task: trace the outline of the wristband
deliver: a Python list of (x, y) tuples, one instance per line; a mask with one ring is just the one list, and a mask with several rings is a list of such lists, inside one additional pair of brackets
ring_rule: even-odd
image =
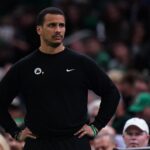
[(94, 137), (98, 134), (98, 130), (93, 124), (91, 125), (90, 126), (93, 131), (94, 135)]

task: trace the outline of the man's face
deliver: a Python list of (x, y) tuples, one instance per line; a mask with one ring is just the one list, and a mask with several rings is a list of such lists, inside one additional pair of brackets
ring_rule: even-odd
[(43, 25), (39, 26), (37, 26), (37, 31), (40, 36), (42, 42), (46, 43), (47, 46), (57, 47), (58, 46), (61, 44), (64, 38), (65, 32), (65, 19), (63, 15), (51, 14), (47, 14), (46, 16), (45, 14)]
[(115, 148), (116, 146), (114, 142), (113, 143), (109, 136), (105, 135), (102, 137), (96, 138), (93, 143), (93, 145), (95, 149), (96, 150), (111, 150)]
[(130, 126), (130, 128), (129, 126), (123, 136), (124, 138), (125, 143), (127, 148), (136, 147), (143, 147), (148, 146), (149, 136), (148, 134), (137, 127), (135, 126)]

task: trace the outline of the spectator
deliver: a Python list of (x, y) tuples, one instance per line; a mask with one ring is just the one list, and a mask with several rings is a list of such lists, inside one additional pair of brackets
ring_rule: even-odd
[(123, 137), (127, 148), (138, 147), (144, 147), (148, 146), (149, 138), (149, 129), (147, 124), (146, 121), (141, 118), (134, 117), (136, 118), (132, 118), (128, 120), (127, 121), (125, 124), (123, 131)]
[(102, 129), (98, 134), (98, 135), (105, 134), (109, 134), (113, 136), (116, 136), (116, 132), (114, 128), (108, 125), (103, 128)]
[(3, 135), (0, 134), (0, 150), (10, 150), (9, 144), (7, 142)]
[(116, 142), (115, 137), (110, 134), (102, 134), (98, 135), (94, 140), (93, 145), (93, 150), (114, 150), (112, 149), (116, 148)]
[(142, 118), (146, 121), (150, 129), (150, 93), (146, 92), (142, 92), (138, 94), (135, 98), (133, 104), (129, 107), (129, 111), (132, 113), (133, 113), (134, 116)]

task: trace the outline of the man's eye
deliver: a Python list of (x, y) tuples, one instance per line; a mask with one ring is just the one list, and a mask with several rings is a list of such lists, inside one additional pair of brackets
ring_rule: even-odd
[(132, 136), (134, 134), (131, 132), (126, 132), (127, 135)]
[(57, 25), (55, 24), (51, 23), (53, 24), (48, 24), (48, 27), (55, 27)]
[(127, 135), (131, 136), (136, 135), (134, 136), (139, 136), (143, 134), (144, 133), (140, 132), (138, 133), (127, 133)]
[(62, 23), (58, 25), (61, 27), (64, 27), (65, 25), (66, 24)]
[(144, 135), (142, 134), (145, 132), (138, 132), (140, 133), (136, 133), (136, 136)]

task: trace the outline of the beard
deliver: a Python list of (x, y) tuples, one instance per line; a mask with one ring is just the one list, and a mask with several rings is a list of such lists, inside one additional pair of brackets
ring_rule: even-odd
[(58, 43), (48, 42), (48, 44), (47, 42), (48, 46), (55, 48), (56, 48), (62, 43)]
[[(56, 48), (62, 44), (62, 41), (60, 42), (50, 42), (49, 40), (45, 39), (44, 38), (45, 43), (49, 46), (55, 48)], [(63, 37), (64, 36), (58, 35), (61, 36), (62, 40), (63, 38)], [(51, 38), (55, 38), (55, 34), (54, 36)]]

